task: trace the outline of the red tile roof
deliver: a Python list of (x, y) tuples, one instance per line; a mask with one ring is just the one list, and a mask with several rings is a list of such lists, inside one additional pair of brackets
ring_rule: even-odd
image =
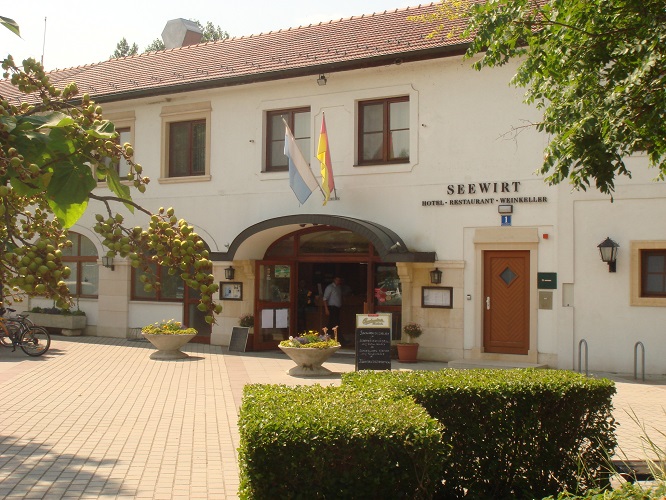
[[(110, 60), (99, 63), (50, 72), (51, 81), (58, 87), (75, 80), (81, 93), (87, 92), (97, 101), (112, 101), (148, 95), (155, 95), (204, 88), (216, 87), (305, 75), (317, 74), (392, 63), (399, 59), (406, 61), (441, 56), (455, 49), (463, 50), (460, 38), (441, 36), (426, 38), (434, 30), (435, 24), (407, 21), (408, 16), (432, 13), (440, 3), (425, 5), (354, 17), (256, 35), (235, 38)], [(17, 92), (6, 82), (0, 82), (0, 94), (9, 97)], [(449, 21), (451, 30), (464, 28), (465, 20)]]

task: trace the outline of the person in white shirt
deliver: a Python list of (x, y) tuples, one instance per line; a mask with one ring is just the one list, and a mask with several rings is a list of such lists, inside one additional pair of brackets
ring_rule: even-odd
[(339, 326), (340, 322), (340, 313), (342, 305), (342, 296), (343, 294), (342, 281), (341, 277), (336, 276), (331, 284), (327, 286), (324, 292), (323, 301), (327, 318), (328, 316), (327, 326), (330, 332), (335, 327)]

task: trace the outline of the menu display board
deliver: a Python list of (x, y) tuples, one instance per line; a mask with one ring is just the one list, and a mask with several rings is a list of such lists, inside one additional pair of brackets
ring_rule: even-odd
[(356, 326), (356, 360), (355, 367), (356, 371), (361, 370), (391, 370), (391, 357), (390, 353), (391, 339), (391, 324), (392, 326), (391, 314), (363, 314), (357, 315)]

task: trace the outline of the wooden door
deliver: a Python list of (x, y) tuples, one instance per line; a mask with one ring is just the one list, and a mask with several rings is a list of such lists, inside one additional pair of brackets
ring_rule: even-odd
[(484, 351), (492, 353), (517, 354), (527, 355), (529, 348), (529, 325), (530, 313), (529, 309), (530, 295), (530, 251), (485, 251), (484, 256)]

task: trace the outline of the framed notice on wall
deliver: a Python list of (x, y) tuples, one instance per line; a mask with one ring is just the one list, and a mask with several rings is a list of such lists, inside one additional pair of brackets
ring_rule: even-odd
[(452, 287), (422, 287), (422, 308), (452, 308), (453, 304)]
[(242, 282), (220, 282), (220, 300), (242, 300)]

